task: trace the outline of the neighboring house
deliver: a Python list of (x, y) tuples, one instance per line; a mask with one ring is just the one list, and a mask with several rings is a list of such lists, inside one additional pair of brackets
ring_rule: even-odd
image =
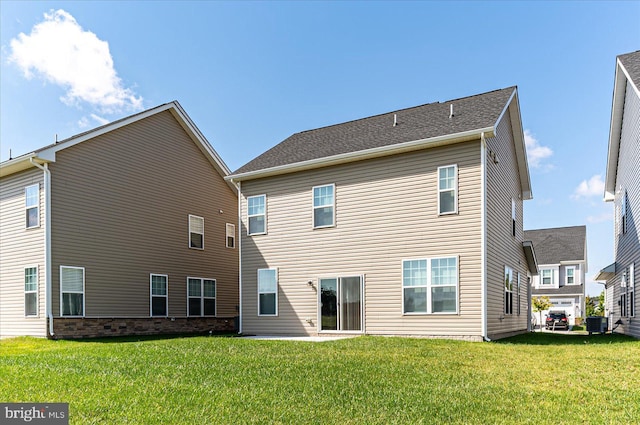
[(415, 335), (476, 340), (503, 337), (528, 330), (530, 313), (528, 277), (537, 272), (532, 245), (523, 241), (522, 201), (532, 198), (517, 91), (514, 87), (441, 103), (433, 103), (295, 134), (226, 177), (240, 187), (241, 241), (241, 332), (245, 334), (276, 334), (309, 335), (348, 334)]
[[(586, 226), (567, 227), (530, 230), (524, 231), (524, 239), (532, 242), (534, 247), (539, 269), (539, 275), (532, 278), (532, 297), (548, 296), (552, 304), (550, 309), (542, 312), (542, 320), (551, 311), (564, 311), (569, 319), (570, 325), (576, 325), (576, 318), (583, 318), (585, 310), (585, 275), (588, 270), (587, 259)], [(535, 314), (536, 320), (539, 314)]]
[(609, 318), (610, 328), (616, 322), (621, 322), (616, 331), (635, 336), (640, 338), (640, 321), (637, 317), (638, 301), (635, 293), (636, 283), (640, 282), (640, 120), (640, 50), (632, 53), (617, 56), (608, 149), (607, 169), (605, 183), (605, 201), (614, 203), (614, 263), (600, 271), (595, 280), (606, 281), (605, 302), (605, 313)]
[(236, 246), (237, 189), (223, 179), (229, 170), (178, 103), (171, 102), (86, 132), (0, 164), (0, 337), (28, 335), (56, 338), (233, 330), (238, 306), (238, 250)]

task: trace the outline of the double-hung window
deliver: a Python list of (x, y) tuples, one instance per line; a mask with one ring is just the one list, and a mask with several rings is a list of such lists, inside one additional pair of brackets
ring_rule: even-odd
[(553, 283), (553, 270), (551, 269), (541, 269), (541, 285), (552, 285)]
[(519, 272), (517, 275), (517, 308), (516, 306), (517, 311), (517, 315), (520, 316), (521, 312), (521, 276)]
[(38, 268), (34, 266), (35, 267), (28, 267), (24, 269), (25, 299), (25, 316), (38, 316)]
[(628, 303), (628, 307), (626, 307), (626, 312), (630, 318), (635, 316), (635, 277), (634, 262), (629, 267), (626, 272), (626, 288), (621, 288), (624, 290), (626, 289), (626, 295), (625, 302)]
[(204, 249), (204, 219), (205, 218), (193, 215), (189, 215), (189, 247), (195, 249)]
[(452, 313), (457, 313), (458, 268), (457, 263), (457, 257), (445, 257), (426, 259), (404, 260), (402, 273), (403, 291), (403, 314)]
[(438, 212), (440, 215), (457, 213), (457, 165), (452, 165), (448, 166), (438, 167)]
[(226, 232), (226, 247), (229, 248), (235, 248), (235, 225), (233, 224), (227, 223), (225, 228)]
[(259, 195), (255, 196), (251, 196), (247, 198), (248, 210), (248, 234), (251, 235), (266, 234), (266, 195)]
[(313, 228), (332, 227), (335, 223), (335, 184), (319, 186), (313, 187)]
[(26, 228), (32, 228), (39, 227), (39, 184), (35, 184), (25, 188), (25, 202)]
[(216, 316), (216, 281), (213, 279), (191, 278), (187, 278), (188, 284), (187, 288), (188, 292), (188, 316)]
[(61, 316), (84, 316), (84, 300), (85, 270), (81, 267), (60, 266), (60, 300)]
[(150, 276), (150, 316), (168, 316), (168, 275), (152, 274)]
[(505, 265), (504, 284), (504, 313), (509, 315), (513, 315), (513, 294), (514, 274), (513, 269)]
[(277, 269), (258, 269), (258, 315), (263, 316), (276, 316), (278, 312), (277, 306), (278, 302), (277, 291), (278, 293), (277, 282)]
[(576, 273), (576, 268), (572, 266), (570, 267), (566, 267), (565, 270), (565, 284), (568, 285), (572, 285), (578, 283), (576, 280), (575, 271)]
[(517, 218), (516, 209), (516, 203), (514, 199), (512, 197), (512, 236), (516, 236), (516, 216)]
[(621, 200), (620, 212), (621, 218), (621, 234), (625, 234), (627, 231), (627, 224), (628, 220), (627, 213), (627, 208), (628, 198), (626, 190)]

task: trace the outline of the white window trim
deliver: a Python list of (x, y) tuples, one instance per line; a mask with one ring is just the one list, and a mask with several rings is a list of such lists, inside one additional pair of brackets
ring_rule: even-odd
[[(36, 272), (36, 289), (33, 291), (28, 291), (25, 289), (23, 289), (24, 293), (24, 299), (25, 303), (24, 308), (24, 317), (30, 318), (39, 317), (39, 291), (40, 287), (39, 276), (39, 269), (38, 265), (32, 265), (24, 267), (23, 280), (25, 277), (24, 273), (28, 269), (35, 268)], [(26, 294), (36, 293), (36, 314), (27, 314), (26, 309)], [(26, 283), (23, 281), (23, 288)]]
[[(311, 191), (312, 197), (312, 223), (313, 229), (317, 229), (326, 228), (336, 227), (336, 188), (335, 183), (322, 185), (313, 186)], [(315, 204), (315, 189), (323, 188), (326, 187), (332, 187), (333, 199), (332, 204), (321, 205), (317, 206)], [(316, 226), (315, 223), (315, 209), (330, 207), (332, 208), (332, 224), (328, 225)]]
[[(25, 229), (34, 229), (40, 227), (40, 187), (39, 183), (37, 183), (32, 185), (26, 186), (24, 190), (25, 198), (25, 213), (24, 217), (25, 221)], [(27, 191), (33, 187), (37, 188), (37, 193), (38, 193), (36, 205), (28, 205)], [(28, 226), (27, 217), (27, 211), (34, 208), (37, 210), (37, 223), (32, 226)]]
[[(279, 279), (278, 268), (263, 268), (261, 269), (257, 269), (256, 275), (257, 281), (257, 315), (261, 317), (277, 317), (279, 313), (279, 299), (278, 295), (279, 289)], [(275, 283), (276, 285), (275, 290), (275, 314), (260, 314), (260, 294), (270, 294), (274, 292), (260, 292), (259, 272), (262, 270), (271, 270), (275, 271)]]
[[(439, 216), (457, 214), (458, 212), (458, 168), (457, 164), (453, 164), (445, 166), (441, 166), (437, 168), (436, 178), (437, 196), (437, 202), (438, 214)], [(454, 185), (453, 189), (440, 189), (440, 169), (451, 168), (452, 166), (454, 169)], [(440, 192), (447, 192), (452, 190), (454, 193), (454, 211), (441, 212), (440, 199)]]
[[(514, 282), (513, 275), (515, 274), (514, 269), (510, 267), (505, 265), (504, 269), (503, 278), (504, 295), (503, 304), (503, 311), (505, 315), (513, 316), (513, 286)], [(506, 277), (508, 269), (510, 272), (510, 289), (505, 284)], [(506, 300), (509, 293), (511, 294), (511, 300), (510, 311), (507, 311), (507, 304)]]
[(520, 316), (521, 314), (521, 276), (520, 272), (517, 272), (517, 294), (516, 298), (517, 306), (516, 305), (517, 315)]
[[(236, 236), (235, 231), (236, 227), (235, 224), (230, 223), (226, 223), (225, 228), (225, 245), (226, 247), (231, 249), (235, 249), (236, 245)], [(233, 242), (232, 246), (230, 246), (229, 242), (229, 238), (232, 238)]]
[(635, 317), (636, 310), (635, 307), (636, 300), (635, 293), (635, 266), (632, 262), (629, 267), (628, 281), (627, 290), (627, 297), (629, 304), (628, 309), (628, 313), (629, 317)]
[(512, 229), (512, 236), (515, 237), (517, 232), (516, 230), (517, 218), (516, 203), (515, 199), (512, 198), (512, 223), (511, 221)]
[[(149, 296), (150, 294), (149, 302), (150, 300), (149, 309), (149, 317), (169, 317), (168, 304), (168, 274), (151, 273), (149, 279), (149, 291), (150, 289)], [(153, 276), (160, 276), (165, 278), (166, 284), (166, 295), (153, 295)], [(165, 307), (166, 315), (153, 315), (153, 297), (165, 297)]]
[[(60, 317), (69, 318), (80, 317), (84, 317), (86, 313), (85, 284), (86, 286), (85, 273), (85, 267), (65, 266), (61, 265), (59, 270), (60, 272), (59, 278), (60, 288)], [(62, 291), (62, 269), (82, 269), (82, 281), (83, 287), (81, 292)], [(63, 315), (63, 293), (82, 293), (82, 315)]]
[[(543, 287), (549, 287), (554, 286), (554, 278), (555, 272), (554, 274), (555, 269), (553, 268), (541, 268), (540, 271), (540, 286)], [(546, 284), (544, 282), (544, 273), (545, 271), (549, 271), (551, 272), (550, 279), (550, 283)]]
[[(401, 259), (401, 300), (402, 298), (401, 313), (404, 316), (414, 316), (437, 315), (459, 315), (459, 292), (460, 270), (459, 255), (452, 255), (450, 256), (443, 256), (416, 258)], [(456, 258), (456, 275), (455, 292), (456, 298), (455, 307), (456, 305), (455, 311), (443, 312), (433, 312), (432, 301), (432, 288), (437, 287), (451, 287), (455, 285), (433, 285), (431, 281), (431, 276), (432, 268), (431, 264), (432, 260), (448, 259), (451, 258)], [(426, 274), (427, 274), (426, 285), (414, 286), (404, 286), (404, 263), (407, 261), (421, 261), (425, 260), (427, 265)], [(427, 304), (427, 312), (405, 312), (405, 305), (404, 288), (422, 288), (426, 288)]]
[[(267, 194), (263, 194), (259, 195), (247, 196), (247, 236), (262, 235), (267, 234), (267, 213), (268, 209), (267, 204)], [(249, 214), (249, 200), (253, 198), (257, 198), (260, 197), (264, 197), (264, 214), (252, 214), (254, 215)], [(250, 233), (250, 219), (253, 217), (258, 217), (260, 216), (264, 216), (264, 231), (260, 232)]]
[(341, 281), (342, 279), (359, 278), (360, 282), (361, 308), (360, 314), (361, 326), (361, 330), (324, 330), (320, 329), (322, 320), (321, 303), (321, 291), (317, 290), (317, 302), (318, 310), (317, 320), (319, 324), (318, 329), (319, 333), (333, 334), (337, 333), (346, 334), (363, 334), (366, 328), (365, 323), (364, 295), (365, 289), (365, 274), (347, 274), (342, 275), (318, 277), (317, 280), (318, 288), (320, 288), (321, 282), (323, 280), (336, 280), (338, 287), (340, 287)]
[[(205, 278), (193, 277), (189, 276), (187, 279), (187, 317), (217, 317), (218, 310), (217, 307), (217, 280), (210, 278)], [(189, 280), (200, 280), (200, 296), (189, 296)], [(215, 315), (204, 315), (204, 299), (213, 299), (214, 301)], [(191, 298), (195, 298), (200, 299), (200, 308), (201, 314), (197, 315), (191, 314), (189, 301)], [(204, 294), (204, 281), (213, 281), (214, 283), (215, 292), (214, 297), (206, 297)]]
[[(578, 268), (575, 266), (565, 266), (565, 285), (580, 285), (580, 284), (578, 277), (578, 272), (577, 274)], [(569, 279), (568, 269), (569, 270), (573, 270), (573, 278), (574, 282), (573, 283), (569, 283), (568, 279)]]
[[(188, 219), (188, 226), (189, 230), (188, 237), (188, 245), (190, 249), (200, 250), (204, 250), (205, 246), (205, 221), (204, 217), (195, 215), (189, 214)], [(193, 233), (202, 235), (202, 248), (191, 246), (191, 234)], [(192, 230), (191, 223), (192, 218), (202, 220), (202, 232), (197, 232), (199, 231)]]
[(621, 234), (626, 234), (628, 226), (627, 227), (627, 222), (629, 219), (627, 216), (627, 191), (625, 190), (623, 195), (622, 196), (622, 201), (620, 205), (620, 214)]

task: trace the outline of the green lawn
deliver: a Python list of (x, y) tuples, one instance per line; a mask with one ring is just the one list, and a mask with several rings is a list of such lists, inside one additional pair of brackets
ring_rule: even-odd
[(331, 424), (446, 423), (475, 424), (516, 423), (549, 424), (634, 424), (640, 417), (640, 341), (617, 335), (561, 335), (545, 333), (524, 335), (493, 343), (484, 343), (404, 338), (364, 337), (328, 342), (272, 341), (227, 337), (207, 337), (94, 340), (81, 342), (19, 338), (0, 341), (0, 402), (69, 402), (71, 423), (210, 424), (269, 423)]

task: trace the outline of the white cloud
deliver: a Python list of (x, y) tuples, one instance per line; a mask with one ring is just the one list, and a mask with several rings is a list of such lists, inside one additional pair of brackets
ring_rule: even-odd
[(104, 125), (110, 122), (111, 121), (103, 117), (101, 117), (95, 114), (91, 114), (90, 116), (97, 122), (100, 124), (98, 125)]
[(36, 76), (66, 89), (66, 94), (60, 99), (66, 104), (71, 105), (85, 102), (105, 113), (115, 113), (126, 110), (142, 110), (142, 97), (135, 94), (132, 90), (123, 86), (123, 82), (117, 75), (107, 42), (99, 39), (94, 33), (84, 30), (77, 22), (74, 17), (64, 10), (52, 11), (44, 14), (44, 21), (35, 25), (28, 36), (22, 32), (10, 42), (11, 50), (9, 61), (15, 63), (29, 79)]
[(575, 192), (571, 195), (571, 199), (576, 200), (597, 196), (603, 196), (604, 192), (604, 182), (601, 175), (594, 175), (588, 180), (583, 180), (574, 191)]
[(548, 147), (539, 145), (539, 142), (532, 134), (528, 129), (524, 129), (524, 136), (527, 153), (527, 157), (529, 165), (534, 168), (540, 168), (542, 164), (541, 163), (542, 160), (549, 157), (553, 155), (553, 151)]

